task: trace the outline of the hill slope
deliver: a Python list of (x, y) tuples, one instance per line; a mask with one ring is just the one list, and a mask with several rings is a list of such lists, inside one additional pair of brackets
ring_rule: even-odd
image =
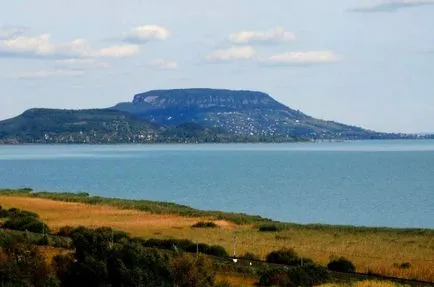
[(0, 141), (11, 143), (113, 143), (136, 142), (153, 139), (162, 129), (158, 126), (138, 118), (131, 114), (114, 110), (97, 109), (87, 110), (67, 110), (45, 109), (31, 109), (14, 118), (0, 122)]
[(237, 135), (274, 136), (293, 136), (320, 139), (366, 139), (395, 138), (400, 136), (375, 132), (356, 127), (333, 122), (316, 119), (301, 112), (290, 108), (278, 102), (266, 93), (251, 91), (242, 91), (207, 89), (177, 89), (173, 90), (155, 90), (135, 95), (132, 103), (121, 103), (112, 108), (131, 113), (155, 123), (172, 126), (190, 122), (222, 129)]
[(249, 136), (235, 135), (218, 128), (205, 126), (195, 123), (184, 123), (169, 127), (150, 122), (133, 114), (121, 111), (108, 109), (76, 110), (41, 109), (31, 109), (14, 118), (0, 122), (0, 143), (16, 144), (23, 143), (76, 143), (99, 144), (130, 143), (203, 143), (210, 142), (214, 143), (235, 142), (285, 142), (297, 140), (291, 137), (273, 137), (263, 138), (256, 136)]

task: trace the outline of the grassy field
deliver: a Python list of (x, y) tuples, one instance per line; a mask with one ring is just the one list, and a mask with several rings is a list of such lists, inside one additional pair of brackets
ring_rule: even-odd
[[(0, 193), (0, 204), (7, 208), (14, 207), (36, 212), (54, 230), (66, 225), (75, 226), (83, 225), (89, 227), (109, 226), (129, 233), (134, 236), (158, 238), (177, 238), (188, 239), (205, 243), (222, 245), (232, 255), (234, 248), (234, 240), (236, 236), (235, 255), (241, 255), (246, 252), (251, 252), (263, 258), (268, 252), (284, 247), (292, 247), (302, 256), (311, 258), (318, 263), (327, 264), (331, 257), (343, 256), (351, 260), (356, 266), (359, 272), (371, 272), (385, 275), (429, 281), (434, 281), (434, 230), (423, 230), (367, 228), (309, 225), (283, 224), (280, 232), (259, 232), (257, 226), (260, 222), (256, 216), (251, 221), (247, 215), (243, 220), (246, 224), (236, 224), (230, 219), (232, 215), (225, 217), (223, 213), (196, 212), (188, 215), (177, 212), (164, 212), (142, 211), (124, 206), (119, 207), (109, 201), (90, 204), (47, 199), (40, 196), (32, 197), (10, 193)], [(190, 228), (195, 222), (212, 220), (220, 227), (216, 228)], [(410, 268), (400, 268), (399, 265), (406, 262), (410, 263)], [(229, 277), (228, 281), (242, 279)]]

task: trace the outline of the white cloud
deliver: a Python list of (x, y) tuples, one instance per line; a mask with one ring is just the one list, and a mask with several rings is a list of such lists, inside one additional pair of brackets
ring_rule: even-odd
[(277, 27), (267, 31), (245, 31), (231, 34), (229, 37), (230, 41), (235, 44), (242, 44), (263, 43), (274, 43), (289, 42), (295, 40), (295, 35), (291, 32), (287, 31), (281, 27)]
[(42, 71), (22, 72), (16, 73), (11, 77), (15, 79), (26, 80), (37, 80), (55, 77), (75, 77), (83, 75), (85, 73), (82, 71), (62, 70), (58, 69), (60, 70), (51, 71), (47, 71), (41, 70)]
[(320, 64), (338, 62), (341, 58), (332, 51), (307, 51), (305, 52), (289, 52), (281, 54), (271, 56), (260, 60), (262, 63), (272, 65), (307, 65)]
[(163, 69), (168, 70), (178, 69), (178, 63), (175, 61), (171, 61), (162, 59), (159, 59), (151, 61), (150, 65), (155, 68), (159, 69)]
[(116, 46), (112, 46), (101, 49), (99, 51), (96, 56), (101, 57), (116, 58), (120, 58), (129, 57), (138, 54), (140, 50), (138, 45), (118, 45)]
[(1, 26), (0, 29), (0, 40), (7, 39), (18, 36), (23, 34), (27, 29), (26, 27), (18, 26)]
[(91, 48), (85, 39), (76, 39), (69, 42), (61, 43), (54, 43), (50, 34), (42, 34), (37, 36), (30, 36), (20, 35), (11, 37), (0, 41), (0, 57), (39, 58), (49, 59), (76, 58), (93, 58), (97, 57), (118, 58), (132, 56), (139, 52), (139, 46), (130, 44), (105, 47), (100, 49)]
[(124, 35), (122, 39), (123, 41), (135, 44), (143, 44), (155, 40), (166, 40), (170, 36), (170, 32), (165, 28), (161, 26), (153, 25), (143, 25), (145, 26), (140, 26), (133, 29), (129, 32)]
[(84, 39), (77, 39), (67, 43), (55, 44), (51, 41), (51, 36), (48, 34), (43, 34), (38, 36), (18, 36), (7, 39), (0, 42), (0, 55), (6, 56), (27, 57), (49, 57), (58, 58), (67, 57), (87, 57), (91, 56), (91, 51)]
[(232, 47), (230, 48), (217, 50), (208, 55), (206, 58), (208, 61), (219, 62), (223, 62), (241, 60), (251, 60), (255, 58), (256, 53), (252, 46), (243, 46), (241, 47)]
[(96, 59), (81, 59), (74, 58), (70, 59), (60, 60), (56, 61), (55, 67), (60, 68), (58, 69), (77, 70), (101, 69), (108, 68), (110, 64), (103, 62), (102, 62)]
[(400, 9), (420, 6), (429, 5), (434, 5), (434, 0), (387, 0), (383, 1), (377, 1), (376, 3), (351, 9), (350, 11), (355, 12), (394, 12)]

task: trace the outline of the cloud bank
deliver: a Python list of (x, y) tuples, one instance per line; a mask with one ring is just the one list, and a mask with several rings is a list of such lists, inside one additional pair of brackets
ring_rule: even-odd
[(270, 66), (307, 66), (312, 65), (332, 63), (340, 61), (342, 58), (332, 51), (293, 51), (267, 56), (258, 56), (255, 50), (250, 46), (246, 46), (242, 47), (233, 47), (225, 49), (217, 50), (208, 55), (206, 58), (209, 62), (225, 62), (227, 63), (239, 61), (245, 61), (254, 62)]
[(79, 59), (94, 58), (121, 58), (134, 56), (140, 52), (140, 45), (156, 40), (166, 40), (170, 35), (169, 31), (163, 27), (155, 25), (145, 25), (134, 28), (119, 40), (123, 43), (97, 48), (93, 47), (84, 39), (74, 39), (70, 41), (62, 43), (58, 43), (53, 40), (50, 34), (46, 33), (38, 35), (25, 35), (26, 29), (22, 27), (16, 27), (12, 26), (6, 27), (0, 27), (0, 57), (7, 58), (23, 58), (46, 59), (64, 59), (75, 58)]
[(23, 34), (28, 30), (26, 27), (20, 26), (0, 26), (0, 40), (9, 39)]
[(105, 58), (117, 58), (133, 56), (139, 52), (139, 46), (127, 44), (106, 47), (99, 49), (91, 47), (85, 39), (75, 39), (71, 41), (63, 43), (54, 43), (50, 34), (42, 34), (37, 36), (28, 36), (24, 35), (14, 36), (0, 41), (0, 57), (7, 57), (45, 59), (80, 58), (96, 58), (100, 57)]

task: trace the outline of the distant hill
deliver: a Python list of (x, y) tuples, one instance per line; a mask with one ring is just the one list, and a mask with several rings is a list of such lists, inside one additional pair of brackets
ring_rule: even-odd
[(205, 126), (221, 129), (235, 135), (269, 137), (274, 136), (289, 136), (313, 139), (335, 139), (339, 140), (352, 139), (368, 139), (401, 138), (403, 135), (380, 133), (331, 121), (327, 121), (316, 119), (301, 112), (290, 108), (278, 102), (266, 93), (251, 91), (241, 91), (210, 89), (175, 89), (173, 90), (155, 90), (135, 95), (132, 102), (117, 104), (113, 109), (131, 113), (139, 117), (164, 126), (175, 126), (186, 123), (194, 123)]
[(112, 108), (104, 109), (74, 110), (44, 109), (31, 109), (16, 117), (0, 122), (0, 143), (88, 143), (95, 144), (118, 143), (201, 143), (210, 142), (214, 143), (233, 142), (284, 142), (312, 140), (394, 139), (421, 137), (412, 135), (380, 133), (331, 121), (319, 120), (279, 103), (270, 96), (262, 92), (207, 89), (176, 89), (151, 91), (135, 95), (132, 102), (118, 104)]
[(186, 123), (169, 127), (154, 123), (130, 113), (109, 109), (71, 110), (47, 109), (31, 109), (16, 117), (0, 122), (0, 144), (39, 143), (75, 143), (98, 144), (133, 143), (198, 143), (213, 142), (217, 143), (230, 142), (276, 142), (302, 140), (291, 137), (276, 137), (262, 138), (255, 136), (246, 136), (234, 135), (218, 128), (208, 127), (193, 123)]
[(32, 109), (14, 118), (0, 122), (0, 140), (4, 142), (15, 143), (109, 143), (132, 142), (154, 137), (162, 130), (159, 126), (138, 118), (131, 114), (119, 111), (103, 109), (81, 110)]

